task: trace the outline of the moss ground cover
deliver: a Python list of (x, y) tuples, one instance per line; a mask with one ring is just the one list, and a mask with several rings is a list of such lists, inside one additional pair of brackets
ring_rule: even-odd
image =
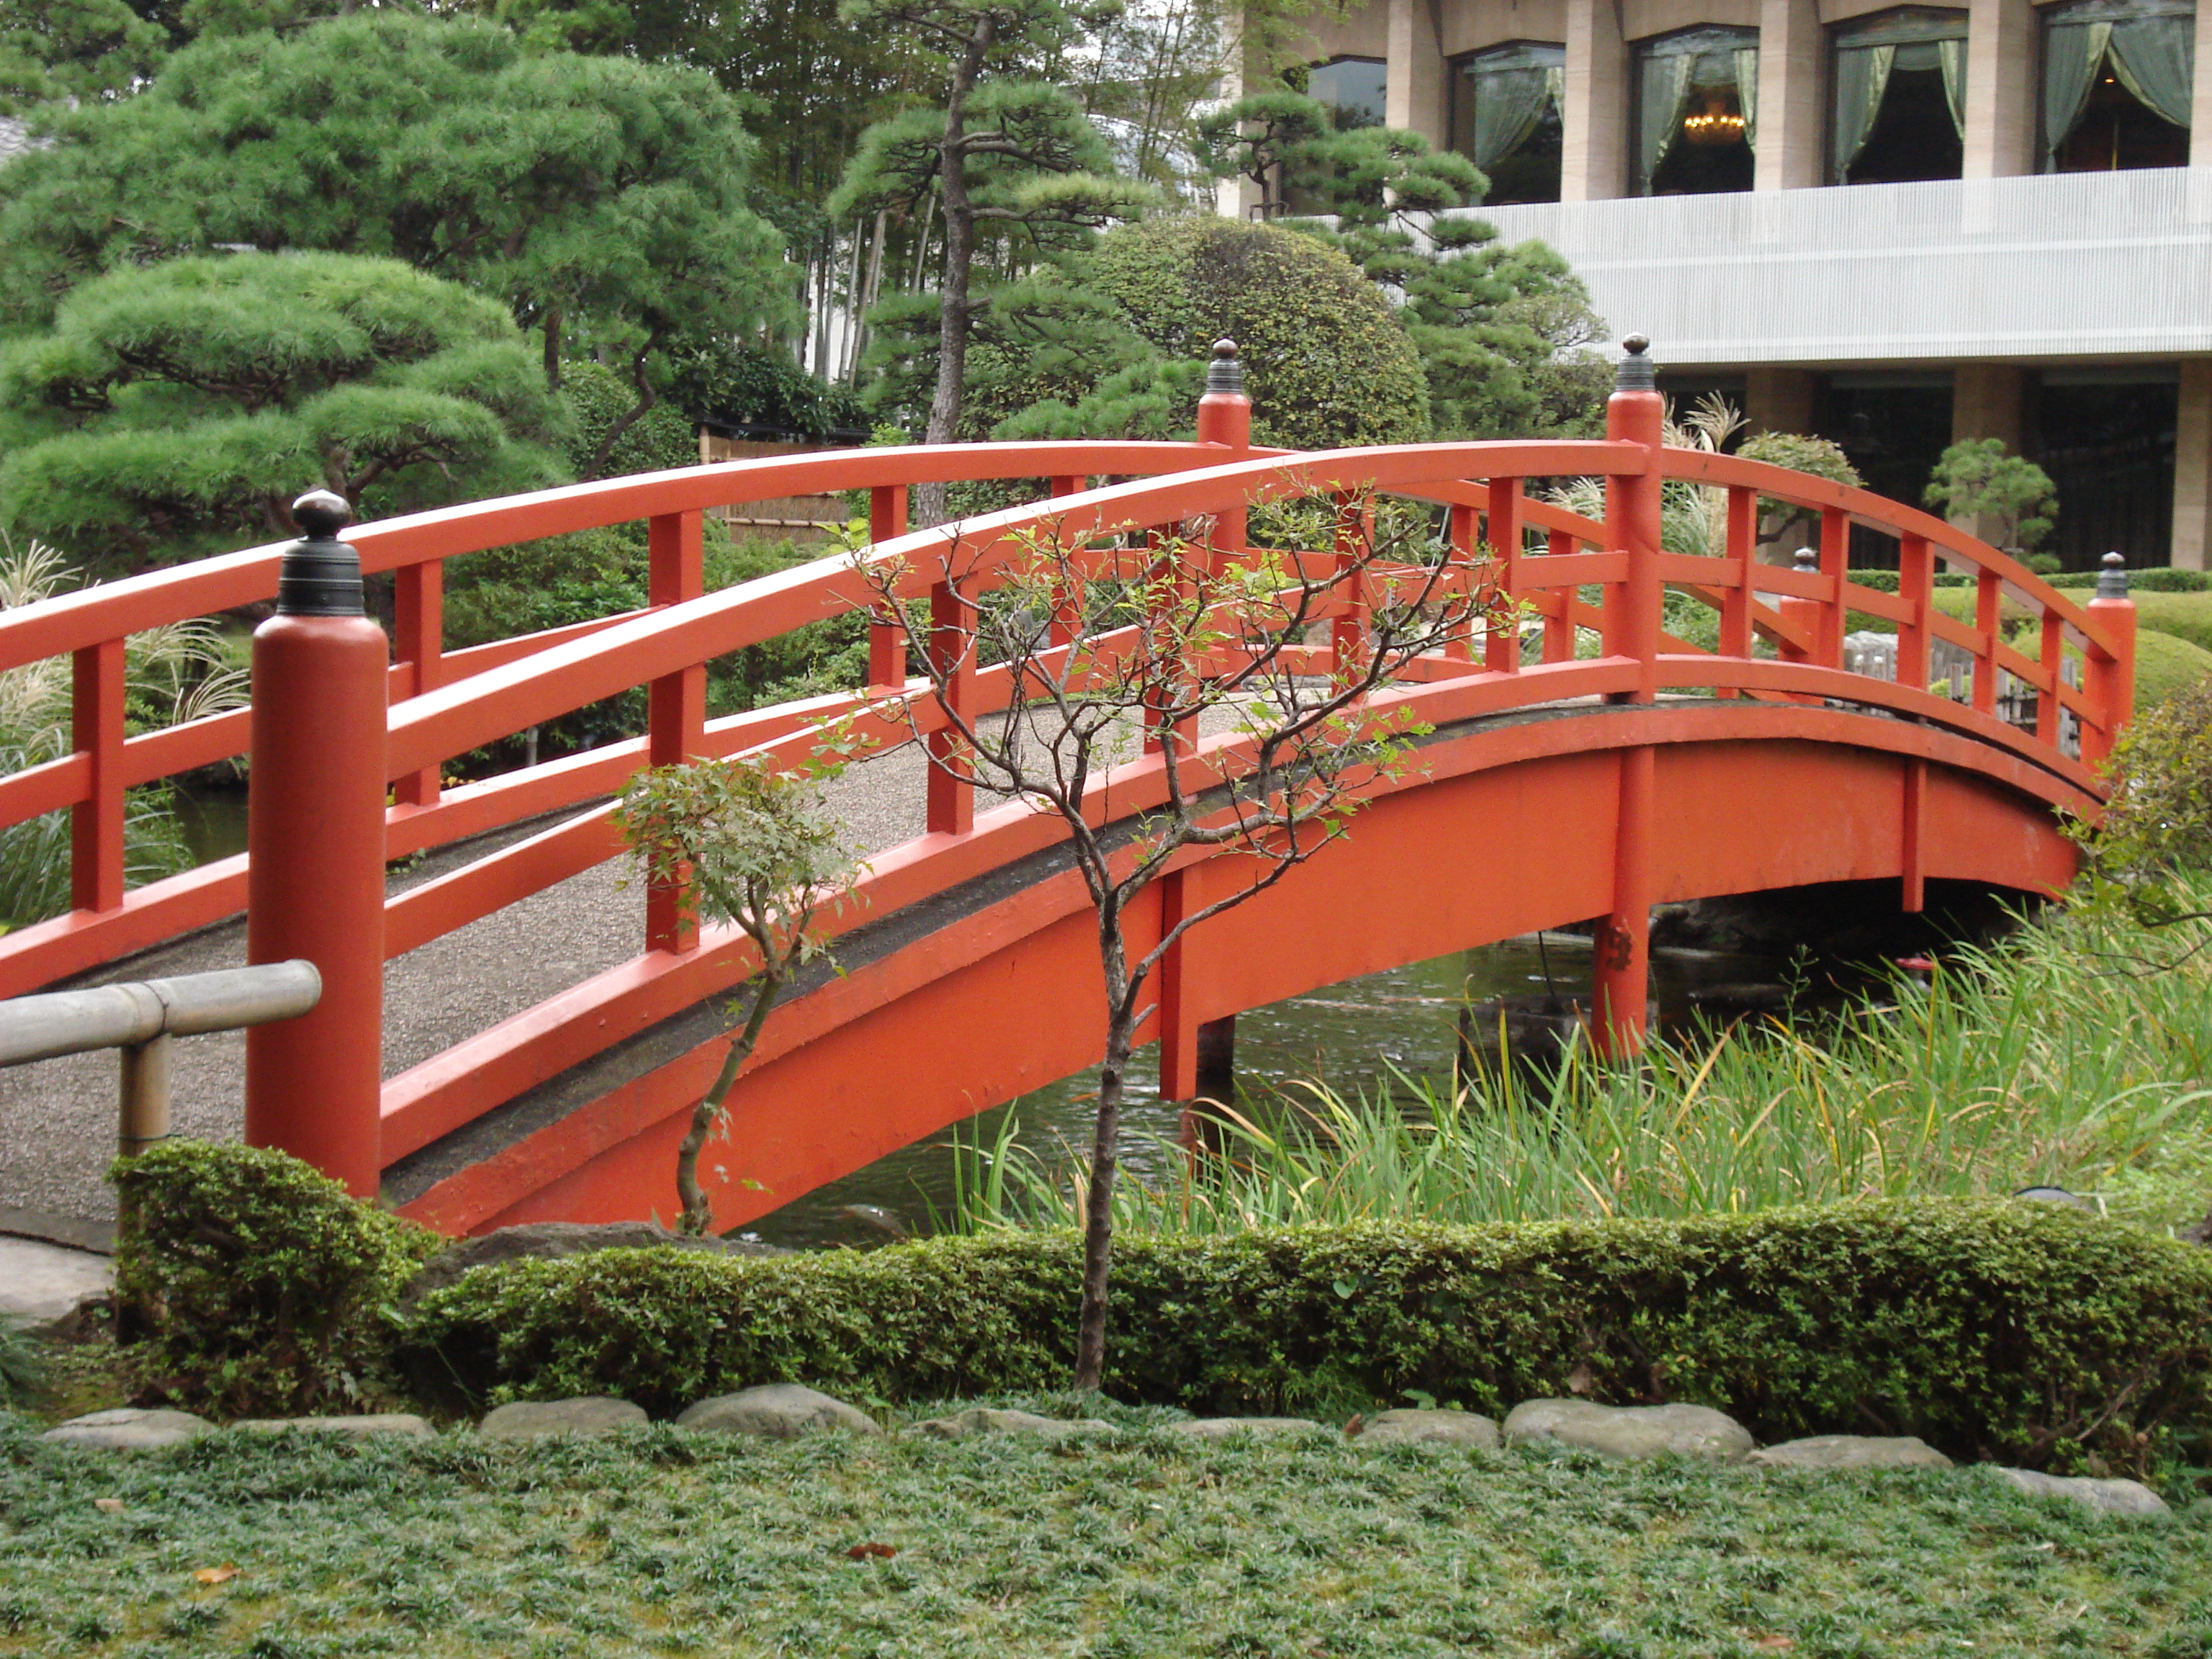
[(1330, 1431), (1281, 1442), (1197, 1445), (1158, 1431), (1162, 1414), (1119, 1411), (1120, 1436), (1056, 1451), (1030, 1440), (738, 1443), (656, 1428), (609, 1440), (501, 1449), (465, 1437), (362, 1446), (225, 1435), (178, 1451), (118, 1458), (0, 1437), (0, 1655), (510, 1655), (1121, 1656), (1552, 1656), (1556, 1659), (1797, 1655), (2212, 1655), (2212, 1516), (2126, 1521), (2014, 1492), (1987, 1470), (1804, 1474), (1420, 1447), (1364, 1448)]

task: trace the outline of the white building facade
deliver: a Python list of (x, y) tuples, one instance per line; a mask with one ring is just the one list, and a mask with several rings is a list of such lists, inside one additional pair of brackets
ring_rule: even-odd
[[(2135, 565), (2212, 563), (2212, 142), (2191, 167), (2192, 130), (2212, 125), (2212, 19), (2189, 0), (1979, 0), (1959, 9), (1856, 0), (1376, 0), (1316, 27), (1310, 87), (1350, 123), (1382, 121), (1469, 155), (1493, 180), (1482, 216), (1510, 240), (1539, 237), (1568, 257), (1615, 334), (1650, 333), (1668, 390), (1731, 394), (1757, 425), (1834, 436), (1881, 492), (1915, 500), (1937, 453), (1955, 438), (1997, 436), (2042, 463), (2062, 490), (2061, 558), (2077, 568), (2116, 547)], [(1224, 191), (1225, 211), (1255, 211), (1249, 184)]]

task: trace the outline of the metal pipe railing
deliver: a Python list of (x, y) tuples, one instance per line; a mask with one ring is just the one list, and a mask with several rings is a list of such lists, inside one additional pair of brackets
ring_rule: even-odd
[(173, 1078), (171, 1038), (240, 1029), (296, 1017), (314, 1008), (322, 995), (322, 979), (314, 963), (302, 959), (237, 969), (40, 994), (0, 1001), (0, 1067), (113, 1048), (120, 1049), (118, 1153), (128, 1158), (169, 1135)]

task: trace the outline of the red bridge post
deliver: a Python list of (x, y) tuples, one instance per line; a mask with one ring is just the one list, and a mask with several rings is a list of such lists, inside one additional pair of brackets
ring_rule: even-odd
[[(1661, 542), (1662, 476), (1659, 470), (1664, 412), (1644, 337), (1632, 335), (1623, 341), (1626, 349), (1607, 408), (1607, 439), (1644, 446), (1649, 454), (1649, 471), (1636, 476), (1614, 475), (1607, 479), (1606, 525), (1611, 548), (1626, 554), (1627, 575), (1607, 602), (1605, 634), (1607, 654), (1632, 658), (1638, 666), (1636, 687), (1613, 700), (1635, 703), (1656, 702), (1663, 587), (1656, 564)], [(1592, 1037), (1601, 1056), (1624, 1059), (1638, 1053), (1645, 1042), (1649, 981), (1649, 922), (1652, 890), (1652, 843), (1656, 828), (1656, 765), (1653, 748), (1642, 744), (1620, 750), (1613, 907), (1596, 931)]]
[[(1206, 1023), (1199, 1019), (1197, 999), (1191, 994), (1188, 953), (1191, 934), (1168, 951), (1158, 969), (1160, 1099), (1183, 1103), (1182, 1135), (1186, 1146), (1195, 1145), (1200, 1126), (1190, 1103), (1205, 1097), (1229, 1105), (1233, 1087), (1234, 1014)], [(1198, 441), (1218, 445), (1240, 453), (1249, 449), (1251, 401), (1244, 386), (1237, 343), (1225, 338), (1214, 343), (1206, 391), (1197, 408)], [(1218, 514), (1208, 542), (1215, 561), (1231, 560), (1246, 546), (1246, 514), (1242, 508)], [(1171, 872), (1161, 879), (1163, 930), (1173, 927), (1186, 912), (1185, 872)]]
[(2084, 721), (2081, 731), (2081, 759), (2093, 767), (2108, 759), (2118, 732), (2133, 709), (2137, 610), (2129, 593), (2129, 579), (2122, 557), (2116, 550), (2105, 556), (2089, 611), (2112, 635), (2113, 652), (2108, 657), (2093, 647), (2086, 655), (2084, 684), (2098, 722)]
[(337, 538), (350, 513), (337, 495), (316, 490), (296, 500), (292, 512), (306, 538), (285, 550), (276, 614), (258, 628), (252, 639), (247, 950), (250, 964), (305, 958), (319, 970), (324, 994), (312, 1013), (250, 1030), (246, 1042), (246, 1141), (289, 1152), (343, 1182), (356, 1197), (373, 1198), (380, 1187), (387, 666), (390, 645), (381, 627), (364, 615), (358, 553)]

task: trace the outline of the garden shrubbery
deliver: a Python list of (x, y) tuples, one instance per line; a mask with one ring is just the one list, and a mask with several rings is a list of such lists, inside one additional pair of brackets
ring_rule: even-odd
[[(2015, 1203), (1857, 1203), (1670, 1223), (1618, 1221), (1454, 1228), (1394, 1225), (1259, 1231), (1222, 1238), (1128, 1240), (1116, 1249), (1110, 1395), (1205, 1412), (1347, 1409), (1427, 1396), (1497, 1413), (1525, 1398), (1581, 1393), (1601, 1401), (1686, 1401), (1729, 1410), (1765, 1441), (1826, 1431), (1917, 1433), (1956, 1455), (2063, 1467), (2139, 1467), (2163, 1430), (2201, 1420), (2212, 1375), (2212, 1255), (2068, 1210)], [(1060, 1386), (1069, 1367), (1079, 1255), (1072, 1234), (928, 1240), (880, 1250), (759, 1260), (636, 1249), (484, 1268), (422, 1299), (406, 1339), (410, 1373), (493, 1400), (585, 1394), (622, 1395), (663, 1414), (720, 1390), (787, 1377), (877, 1399), (965, 1395)]]
[[(1605, 1403), (1685, 1401), (1728, 1410), (1765, 1442), (1830, 1431), (1917, 1434), (1955, 1456), (2059, 1468), (2142, 1469), (2204, 1419), (2212, 1398), (2212, 1253), (2061, 1206), (2014, 1201), (1890, 1200), (1771, 1210), (1744, 1216), (1445, 1227), (1407, 1224), (1259, 1230), (1221, 1237), (1132, 1238), (1117, 1248), (1109, 1395), (1201, 1412), (1347, 1411), (1426, 1397), (1496, 1413), (1526, 1398), (1578, 1394)], [(917, 1400), (1056, 1389), (1069, 1374), (1080, 1255), (1072, 1233), (1006, 1233), (762, 1259), (648, 1248), (485, 1266), (398, 1310), (398, 1291), (436, 1242), (277, 1152), (176, 1142), (118, 1169), (135, 1221), (122, 1240), (118, 1292), (149, 1322), (139, 1350), (142, 1394), (227, 1416), (337, 1407), (390, 1385), (447, 1408), (590, 1394), (629, 1397), (663, 1417), (702, 1397), (756, 1383), (796, 1379), (854, 1397)]]
[(227, 1417), (344, 1410), (375, 1391), (392, 1336), (393, 1298), (422, 1261), (444, 1242), (435, 1234), (353, 1200), (339, 1184), (281, 1152), (179, 1140), (162, 1143), (113, 1167), (121, 1203), (116, 1262), (118, 1302), (142, 1331), (132, 1350), (138, 1395)]

